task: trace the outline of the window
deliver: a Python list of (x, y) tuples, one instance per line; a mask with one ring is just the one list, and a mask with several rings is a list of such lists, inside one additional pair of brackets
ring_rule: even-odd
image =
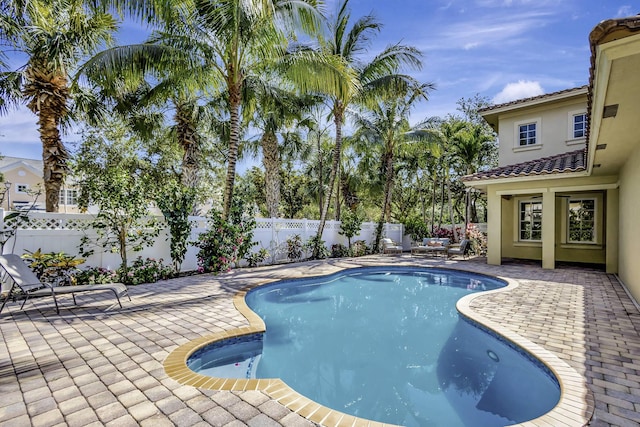
[(27, 193), (29, 186), (28, 184), (16, 184), (16, 193)]
[(59, 195), (59, 204), (70, 205), (77, 205), (78, 197), (78, 191), (76, 190), (67, 190), (61, 189)]
[(537, 143), (537, 123), (529, 123), (527, 124), (523, 124), (519, 125), (519, 146), (524, 146), (533, 145)]
[(534, 201), (520, 201), (519, 224), (519, 240), (524, 241), (541, 241), (542, 234), (542, 203)]
[(574, 139), (583, 138), (586, 136), (586, 113), (581, 113), (579, 114), (574, 114), (572, 117), (572, 136)]
[(568, 203), (568, 241), (574, 243), (595, 243), (596, 239), (595, 226), (595, 213), (596, 203), (595, 199), (570, 199)]

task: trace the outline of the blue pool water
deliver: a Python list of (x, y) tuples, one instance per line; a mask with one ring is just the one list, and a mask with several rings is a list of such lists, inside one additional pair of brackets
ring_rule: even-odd
[(367, 268), (312, 280), (281, 282), (257, 288), (246, 295), (247, 304), (265, 320), (266, 332), (214, 344), (199, 351), (189, 359), (190, 368), (202, 374), (220, 377), (256, 378), (280, 378), (296, 391), (325, 406), (353, 415), (382, 422), (410, 426), (501, 426), (533, 419), (551, 410), (559, 400), (560, 392), (557, 380), (533, 358), (459, 317), (455, 307), (457, 300), (470, 293), (505, 286), (502, 281), (478, 275), (443, 270), (389, 269), (384, 270)]

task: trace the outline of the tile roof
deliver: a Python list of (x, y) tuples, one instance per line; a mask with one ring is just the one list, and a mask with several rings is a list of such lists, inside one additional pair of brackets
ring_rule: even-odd
[(568, 172), (577, 172), (586, 170), (586, 153), (584, 149), (573, 151), (517, 164), (503, 166), (486, 171), (480, 172), (462, 177), (462, 181), (476, 181), (494, 179), (553, 174)]
[(540, 100), (568, 93), (575, 91), (580, 91), (585, 89), (589, 86), (584, 85), (582, 86), (573, 88), (565, 89), (554, 92), (544, 94), (526, 98), (519, 99), (504, 103), (492, 105), (478, 110), (481, 113), (487, 112), (508, 106), (515, 105), (532, 101), (536, 100)]

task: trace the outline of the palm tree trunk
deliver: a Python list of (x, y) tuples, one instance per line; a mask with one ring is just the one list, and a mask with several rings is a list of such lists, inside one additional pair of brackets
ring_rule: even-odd
[(41, 107), (39, 114), (39, 129), (43, 146), (43, 176), (45, 192), (46, 212), (59, 212), (59, 194), (67, 169), (68, 154), (61, 140), (59, 131), (57, 127), (58, 118), (53, 111), (45, 107)]
[(324, 195), (323, 186), (323, 166), (324, 168), (323, 157), (321, 151), (321, 137), (322, 136), (318, 135), (317, 144), (318, 166), (318, 202), (319, 212), (322, 212), (323, 206), (323, 193)]
[(181, 182), (186, 188), (197, 188), (200, 180), (199, 172), (200, 166), (200, 139), (195, 127), (195, 123), (191, 120), (193, 108), (197, 108), (194, 104), (188, 103), (181, 103), (175, 102), (176, 112), (175, 117), (177, 138), (183, 150)]
[(336, 178), (336, 186), (335, 209), (335, 214), (334, 216), (336, 221), (340, 221), (340, 217), (341, 211), (340, 213), (341, 202), (340, 197), (341, 199), (342, 169), (341, 164), (339, 164), (338, 168), (338, 172)]
[(228, 219), (230, 212), (235, 182), (236, 166), (238, 152), (240, 133), (239, 113), (241, 98), (240, 84), (229, 84), (230, 132), (227, 163), (228, 162), (223, 201), (223, 219)]
[(443, 174), (441, 185), (441, 207), (440, 211), (438, 228), (442, 227), (443, 216), (444, 210), (445, 190), (445, 182), (447, 178), (448, 174), (447, 175), (446, 170)]
[(385, 179), (384, 198), (380, 220), (376, 229), (376, 233), (373, 250), (375, 254), (378, 252), (380, 247), (380, 241), (382, 237), (382, 231), (384, 222), (390, 222), (391, 218), (391, 207), (393, 183), (394, 179), (393, 172), (393, 152), (386, 152), (384, 158)]
[[(336, 139), (333, 151), (332, 167), (329, 178), (328, 188), (328, 192), (325, 196), (325, 200), (320, 219), (317, 235), (318, 240), (321, 240), (324, 228), (332, 194), (332, 191), (336, 180), (337, 172), (341, 162), (342, 127), (344, 110), (343, 104), (338, 100), (334, 109), (334, 123), (336, 131)], [(317, 249), (314, 252), (314, 258), (318, 256)]]
[(432, 237), (435, 230), (434, 225), (435, 227), (435, 211), (437, 192), (437, 172), (432, 183), (432, 206), (431, 225), (431, 229)]
[(266, 132), (261, 139), (261, 143), (263, 154), (263, 165), (265, 169), (265, 190), (267, 211), (270, 218), (279, 218), (280, 190), (280, 160), (276, 135), (271, 132)]
[(447, 179), (446, 187), (447, 185), (447, 191), (448, 207), (450, 219), (454, 239), (454, 243), (458, 241), (458, 236), (456, 230), (456, 225), (454, 219), (454, 215), (452, 201), (452, 197), (451, 188), (449, 183)]

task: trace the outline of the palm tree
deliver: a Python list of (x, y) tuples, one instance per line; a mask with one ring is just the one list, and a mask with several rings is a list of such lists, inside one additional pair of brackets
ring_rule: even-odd
[(335, 144), (333, 149), (332, 164), (328, 188), (320, 218), (317, 239), (321, 239), (328, 212), (333, 190), (340, 165), (340, 160), (342, 153), (342, 128), (344, 123), (346, 111), (350, 104), (366, 102), (374, 94), (389, 89), (394, 89), (407, 83), (407, 77), (397, 73), (401, 65), (407, 65), (417, 68), (421, 67), (421, 54), (414, 48), (398, 44), (390, 46), (385, 49), (368, 63), (363, 63), (358, 56), (366, 52), (371, 36), (380, 30), (381, 25), (373, 15), (367, 15), (359, 19), (347, 30), (351, 16), (348, 6), (349, 0), (343, 0), (339, 7), (337, 16), (328, 23), (328, 37), (320, 41), (322, 51), (329, 56), (341, 57), (357, 78), (357, 84), (345, 89), (337, 95), (331, 97), (331, 112), (333, 116), (335, 131)]
[(422, 100), (427, 100), (428, 91), (433, 90), (433, 85), (429, 83), (420, 84), (415, 81), (411, 86), (400, 88), (397, 93), (388, 93), (375, 104), (365, 110), (364, 114), (357, 114), (354, 121), (358, 127), (356, 134), (360, 133), (371, 143), (379, 145), (381, 150), (381, 157), (382, 175), (384, 179), (384, 187), (382, 209), (377, 228), (374, 244), (374, 252), (378, 247), (378, 243), (382, 237), (382, 228), (385, 221), (390, 223), (394, 179), (395, 175), (394, 168), (394, 159), (400, 144), (408, 140), (410, 127), (408, 120), (409, 113), (416, 103)]
[[(247, 97), (254, 113), (252, 119), (253, 126), (261, 130), (259, 144), (262, 149), (262, 161), (265, 172), (265, 191), (267, 211), (271, 218), (280, 218), (279, 209), (280, 202), (281, 166), (281, 150), (286, 149), (294, 152), (299, 150), (302, 139), (296, 131), (292, 131), (293, 128), (307, 127), (311, 124), (304, 114), (319, 101), (317, 97), (306, 95), (298, 95), (292, 91), (287, 89), (284, 84), (277, 85), (271, 82), (282, 80), (269, 75), (259, 81), (248, 81), (246, 87), (251, 93)], [(279, 144), (279, 134), (283, 144)]]
[(60, 129), (67, 117), (72, 96), (69, 82), (71, 73), (85, 55), (93, 53), (100, 47), (111, 42), (111, 35), (116, 29), (116, 22), (112, 16), (97, 9), (92, 9), (84, 0), (33, 0), (27, 1), (9, 0), (3, 3), (0, 19), (0, 44), (7, 45), (27, 58), (26, 64), (20, 69), (4, 73), (0, 77), (0, 97), (3, 101), (0, 112), (25, 101), (29, 109), (38, 116), (39, 131), (43, 148), (43, 175), (46, 199), (46, 211), (58, 212), (59, 192), (68, 168), (67, 161), (69, 156), (60, 136)]
[[(462, 133), (452, 140), (452, 156), (463, 174), (470, 175), (478, 171), (480, 166), (488, 163), (495, 151), (494, 138), (493, 134), (489, 132), (485, 126), (481, 124), (472, 124), (470, 123)], [(465, 195), (465, 224), (469, 223), (471, 216), (471, 209), (475, 212), (475, 207), (472, 209), (469, 191)]]

